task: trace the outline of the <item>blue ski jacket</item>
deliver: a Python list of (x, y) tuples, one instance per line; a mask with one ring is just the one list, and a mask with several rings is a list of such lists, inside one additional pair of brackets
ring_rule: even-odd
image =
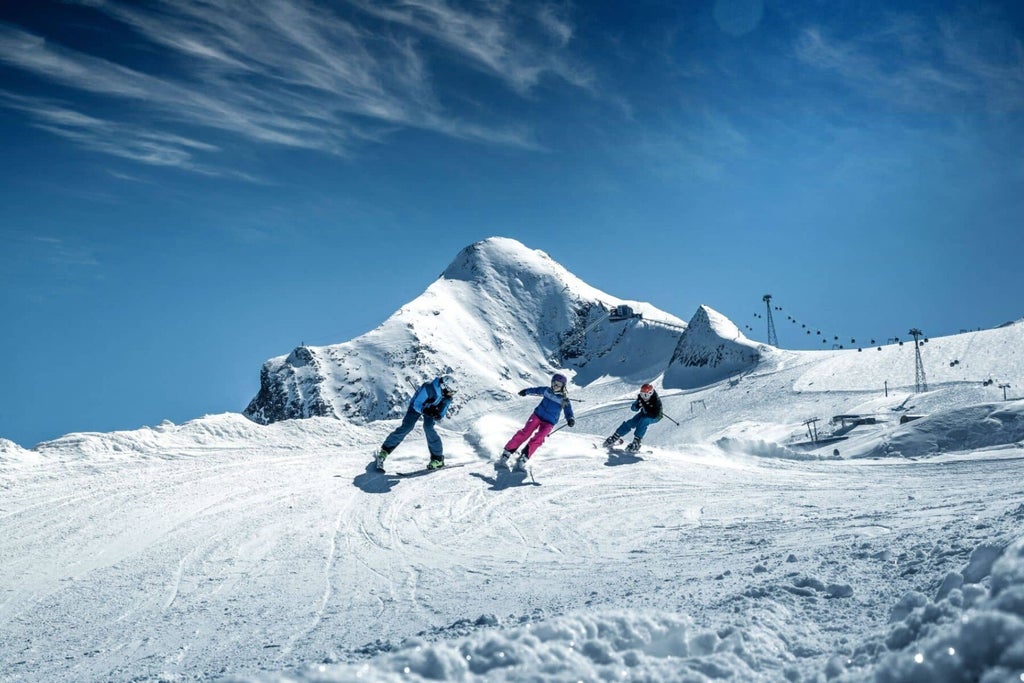
[(557, 394), (549, 387), (541, 386), (524, 389), (525, 395), (541, 395), (543, 399), (534, 411), (535, 415), (543, 421), (553, 425), (559, 421), (563, 410), (567, 420), (575, 418), (569, 397), (565, 393)]
[(440, 376), (430, 382), (424, 383), (414, 395), (410, 403), (410, 408), (421, 414), (425, 414), (438, 420), (442, 419), (446, 414), (452, 399), (444, 395), (440, 386)]

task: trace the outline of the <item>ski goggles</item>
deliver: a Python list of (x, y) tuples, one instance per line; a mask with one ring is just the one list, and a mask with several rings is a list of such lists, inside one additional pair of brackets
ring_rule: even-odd
[(649, 391), (642, 391), (641, 390), (640, 395), (644, 400), (651, 398), (654, 392), (653, 390)]
[(564, 388), (564, 383), (556, 380), (551, 381), (551, 387), (553, 391), (558, 391)]

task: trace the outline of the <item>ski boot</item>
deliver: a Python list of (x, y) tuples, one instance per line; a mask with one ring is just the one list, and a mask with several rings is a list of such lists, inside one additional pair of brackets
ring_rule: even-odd
[(503, 452), (497, 463), (497, 466), (503, 468), (510, 469), (509, 460), (513, 454), (513, 451), (503, 450)]
[(633, 440), (626, 448), (627, 452), (636, 453), (640, 450), (641, 446), (641, 440), (638, 438), (634, 438)]
[(516, 461), (514, 469), (517, 471), (524, 472), (526, 471), (526, 466), (530, 456), (526, 452), (522, 452), (519, 456)]
[(381, 448), (375, 456), (376, 469), (382, 472), (385, 471), (384, 467), (384, 463), (389, 453)]
[(430, 470), (435, 470), (444, 467), (444, 462), (443, 458), (434, 457), (432, 456), (426, 468)]
[(611, 447), (621, 443), (622, 439), (617, 434), (613, 434), (604, 440), (603, 445), (606, 447)]

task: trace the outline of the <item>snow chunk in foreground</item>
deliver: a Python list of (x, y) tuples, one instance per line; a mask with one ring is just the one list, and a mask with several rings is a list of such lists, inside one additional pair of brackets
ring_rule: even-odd
[(324, 666), (295, 674), (298, 681), (337, 681), (370, 680), (384, 682), (439, 680), (460, 681), (519, 681), (640, 680), (668, 682), (713, 679), (748, 680), (758, 677), (757, 666), (764, 652), (778, 651), (779, 643), (765, 644), (760, 656), (751, 655), (751, 632), (731, 630), (723, 634), (695, 628), (687, 616), (652, 612), (610, 612), (559, 617), (505, 631), (489, 630), (458, 641), (434, 643), (407, 641), (400, 650), (358, 665)]
[[(992, 566), (989, 589), (982, 583), (970, 583), (948, 591), (946, 598), (933, 602), (927, 601), (911, 611), (889, 634), (886, 645), (891, 649), (899, 651), (886, 657), (878, 667), (874, 679), (880, 683), (954, 681), (978, 681), (982, 683), (999, 683), (1024, 680), (1024, 538), (1020, 538), (1010, 546)], [(987, 556), (987, 549), (980, 548), (982, 554)], [(864, 680), (861, 676), (851, 680)]]
[[(718, 631), (696, 627), (688, 616), (651, 611), (611, 611), (602, 613), (569, 615), (508, 629), (488, 629), (461, 639), (431, 643), (417, 638), (406, 642), (395, 652), (383, 654), (361, 664), (319, 666), (290, 675), (287, 680), (330, 682), (360, 680), (388, 682), (441, 680), (506, 682), (525, 680), (565, 681), (640, 680), (661, 683), (709, 680), (797, 680), (788, 644), (793, 634), (774, 630), (771, 624), (752, 622), (743, 628), (727, 627)], [(1019, 538), (991, 566), (991, 574), (978, 583), (959, 582), (934, 602), (919, 593), (908, 594), (893, 610), (896, 620), (884, 643), (890, 653), (869, 665), (847, 669), (848, 657), (833, 656), (823, 674), (832, 680), (889, 683), (976, 681), (991, 683), (1024, 680), (1024, 538)], [(478, 625), (496, 624), (495, 617), (480, 617)]]

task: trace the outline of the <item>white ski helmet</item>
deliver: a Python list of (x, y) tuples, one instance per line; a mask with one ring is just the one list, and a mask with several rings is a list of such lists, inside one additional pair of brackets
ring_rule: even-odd
[(443, 393), (450, 395), (454, 395), (458, 391), (458, 387), (456, 381), (451, 375), (446, 374), (439, 377), (439, 385)]

